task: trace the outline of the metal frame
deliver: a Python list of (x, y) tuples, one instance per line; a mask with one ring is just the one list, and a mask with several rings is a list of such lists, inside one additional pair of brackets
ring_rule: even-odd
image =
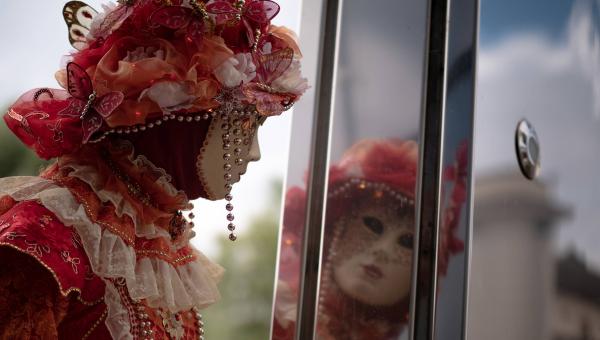
[(416, 235), (414, 251), (411, 299), (409, 330), (411, 339), (431, 339), (433, 335), (433, 326), (435, 310), (436, 288), (437, 256), (437, 239), (439, 224), (438, 204), (440, 196), (442, 141), (444, 118), (446, 71), (447, 27), (449, 0), (430, 0), (428, 11), (427, 49), (425, 54), (427, 59), (425, 74), (424, 112), (422, 116), (420, 136), (421, 142), (419, 168), (417, 183), (416, 206)]
[[(446, 184), (442, 178), (442, 170), (454, 162), (454, 152), (460, 143), (466, 142), (469, 148), (468, 181), (468, 193), (472, 188), (471, 164), (473, 137), (474, 101), (478, 18), (478, 0), (430, 0), (428, 11), (428, 40), (426, 46), (425, 88), (423, 98), (424, 111), (421, 123), (421, 133), (420, 166), (416, 199), (417, 209), (417, 225), (409, 326), (411, 339), (419, 340), (432, 339), (458, 339), (465, 338), (469, 249), (470, 244), (471, 206), (470, 194), (465, 207), (467, 218), (462, 220), (460, 228), (467, 249), (464, 266), (458, 269), (463, 282), (463, 290), (452, 294), (461, 294), (463, 302), (461, 306), (438, 305), (439, 282), (437, 272), (437, 260), (440, 223), (445, 206), (441, 199)], [(321, 265), (324, 215), (327, 189), (328, 165), (336, 72), (341, 16), (342, 0), (325, 0), (321, 27), (319, 75), (316, 85), (316, 116), (313, 123), (313, 134), (311, 140), (311, 158), (307, 192), (308, 196), (305, 234), (303, 248), (304, 256), (302, 265), (300, 295), (296, 333), (296, 339), (313, 339), (315, 335)], [(458, 332), (451, 334), (436, 334), (436, 325), (448, 310), (462, 315)]]
[(330, 143), (337, 64), (337, 58), (339, 47), (339, 36), (341, 17), (342, 0), (325, 0), (324, 5), (324, 12), (322, 24), (323, 29), (320, 44), (320, 59), (316, 89), (315, 117), (312, 131), (310, 169), (307, 188), (307, 211), (303, 249), (304, 256), (302, 264), (296, 335), (296, 339), (313, 339), (316, 328), (319, 286), (320, 280), (323, 234), (323, 229), (328, 176)]
[[(468, 263), (470, 255), (471, 220), (472, 158), (476, 76), (476, 59), (478, 34), (479, 0), (431, 0), (429, 4), (429, 21), (425, 100), (421, 134), (422, 138), (419, 178), (417, 192), (417, 236), (415, 251), (410, 320), (410, 338), (415, 340), (436, 339), (464, 339), (466, 335), (466, 319), (468, 276)], [(464, 206), (466, 218), (461, 219), (458, 229), (466, 247), (464, 264), (456, 268), (459, 291), (444, 289), (438, 277), (439, 232), (444, 210), (449, 203), (443, 200), (442, 193), (448, 191), (452, 184), (442, 179), (443, 169), (454, 165), (456, 151), (465, 142), (468, 148), (467, 183), (468, 196)], [(460, 295), (460, 305), (440, 301), (439, 296), (445, 293)], [(440, 331), (440, 319), (459, 316), (458, 320), (450, 320), (451, 330)]]

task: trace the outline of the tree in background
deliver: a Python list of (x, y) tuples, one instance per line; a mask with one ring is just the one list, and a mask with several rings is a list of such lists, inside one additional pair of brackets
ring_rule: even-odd
[(282, 186), (280, 180), (272, 184), (272, 189), (270, 209), (260, 212), (244, 234), (239, 235), (238, 240), (233, 244), (224, 238), (220, 240), (220, 253), (215, 260), (227, 270), (219, 287), (222, 296), (221, 300), (209, 308), (203, 313), (206, 321), (206, 339), (236, 340), (265, 340), (270, 338), (270, 326), (275, 273), (278, 228), (280, 215)]
[[(25, 147), (9, 130), (6, 126), (3, 120), (0, 123), (0, 177), (13, 176), (17, 175), (21, 176), (30, 175), (37, 175), (42, 167), (49, 163), (39, 159), (34, 152)], [(0, 110), (3, 114), (7, 109)]]

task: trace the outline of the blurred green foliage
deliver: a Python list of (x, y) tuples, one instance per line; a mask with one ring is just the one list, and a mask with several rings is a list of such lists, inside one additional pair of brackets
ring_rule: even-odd
[[(48, 164), (48, 162), (42, 160), (37, 157), (33, 151), (29, 149), (18, 140), (7, 127), (3, 120), (0, 123), (0, 177), (12, 176), (19, 175), (23, 176), (28, 175), (37, 175), (42, 167)], [(3, 108), (0, 112), (3, 114), (7, 110)]]
[(220, 246), (221, 252), (215, 260), (227, 270), (219, 287), (222, 296), (221, 300), (203, 312), (206, 322), (206, 338), (224, 340), (265, 340), (270, 338), (270, 329), (276, 258), (278, 227), (279, 223), (281, 194), (282, 188), (281, 182), (277, 182), (272, 185), (271, 203), (268, 209), (259, 213), (244, 233), (239, 236), (237, 242), (232, 242), (222, 237)]

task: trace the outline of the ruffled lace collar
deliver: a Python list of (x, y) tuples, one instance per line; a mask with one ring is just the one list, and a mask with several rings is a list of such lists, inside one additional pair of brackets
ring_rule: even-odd
[[(80, 202), (70, 188), (59, 186), (54, 180), (37, 177), (11, 177), (0, 179), (0, 196), (8, 195), (12, 200), (19, 201), (35, 200), (54, 213), (62, 223), (75, 229), (81, 238), (82, 244), (90, 262), (93, 272), (101, 278), (121, 279), (125, 281), (130, 297), (135, 300), (145, 300), (150, 307), (167, 309), (174, 313), (187, 310), (193, 307), (203, 309), (220, 299), (217, 284), (223, 273), (223, 268), (212, 262), (198, 250), (188, 245), (177, 250), (161, 249), (155, 245), (167, 241), (160, 238), (151, 240), (136, 237), (134, 242), (130, 243), (109, 228), (104, 223), (93, 220), (87, 212), (87, 202)], [(127, 319), (119, 319), (120, 304), (108, 298), (104, 298), (110, 310), (106, 323), (109, 328), (129, 332)]]
[(118, 216), (128, 215), (134, 222), (136, 236), (150, 238), (170, 236), (169, 232), (170, 224), (176, 212), (190, 210), (194, 207), (189, 201), (185, 193), (176, 189), (171, 183), (171, 177), (162, 169), (155, 166), (143, 156), (135, 156), (132, 144), (126, 141), (112, 142), (106, 144), (104, 148), (83, 148), (77, 153), (61, 157), (58, 162), (58, 167), (63, 170), (70, 169), (69, 176), (75, 177), (87, 183), (99, 198), (104, 202), (110, 202), (114, 207)]

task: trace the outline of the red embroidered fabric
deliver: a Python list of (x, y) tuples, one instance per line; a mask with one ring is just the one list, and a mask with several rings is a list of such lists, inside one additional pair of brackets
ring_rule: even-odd
[(4, 118), (7, 125), (27, 146), (33, 149), (41, 158), (50, 159), (75, 150), (82, 144), (82, 137), (81, 123), (79, 117), (66, 117), (58, 114), (69, 105), (69, 93), (63, 90), (40, 88), (31, 90), (22, 95), (8, 111)]
[(56, 339), (58, 335), (58, 325), (65, 316), (68, 306), (68, 299), (60, 294), (51, 275), (32, 259), (14, 250), (3, 247), (0, 251), (0, 256), (3, 260), (0, 270), (0, 339)]
[(0, 246), (9, 247), (31, 256), (49, 271), (55, 279), (61, 294), (66, 297), (72, 292), (77, 292), (83, 301), (92, 302), (101, 299), (103, 295), (103, 284), (101, 280), (93, 275), (88, 259), (83, 250), (78, 234), (71, 228), (65, 226), (58, 220), (54, 214), (35, 201), (26, 201), (17, 204), (0, 216)]
[[(182, 192), (178, 192), (168, 184), (166, 174), (140, 159), (134, 159), (130, 148), (112, 149), (108, 146), (106, 159), (100, 150), (88, 150), (85, 154), (62, 157), (58, 163), (45, 171), (40, 178), (8, 182), (6, 192), (13, 196), (0, 197), (0, 249), (9, 250), (30, 261), (48, 277), (40, 294), (31, 295), (34, 301), (25, 303), (27, 317), (34, 314), (45, 325), (42, 330), (50, 332), (40, 338), (81, 339), (102, 339), (132, 336), (136, 339), (144, 339), (151, 334), (165, 338), (197, 338), (202, 332), (202, 324), (198, 309), (214, 303), (219, 297), (215, 284), (223, 271), (188, 245), (189, 228), (179, 234), (170, 231), (175, 211), (188, 207), (189, 202)], [(0, 285), (5, 284), (17, 290), (38, 275), (24, 270), (21, 281), (15, 282), (0, 276)], [(121, 245), (117, 251), (109, 247), (94, 248), (102, 239), (94, 239), (95, 235), (103, 235)], [(154, 227), (157, 232), (148, 238), (137, 235), (139, 225), (145, 228)], [(7, 301), (8, 310), (25, 300), (18, 297), (20, 290), (5, 294), (15, 296), (17, 302)], [(139, 200), (139, 192), (148, 193), (152, 204)], [(12, 260), (0, 253), (0, 262)], [(131, 191), (131, 183), (139, 185), (138, 191)], [(24, 326), (23, 332), (32, 332), (31, 326)], [(115, 265), (102, 267), (107, 263), (114, 260)], [(64, 301), (59, 311), (57, 301)]]
[[(2, 263), (0, 270), (0, 338), (5, 339), (106, 339), (107, 331), (102, 322), (105, 316), (106, 307), (103, 302), (104, 283), (92, 273), (89, 262), (81, 245), (78, 234), (71, 228), (64, 226), (52, 213), (35, 201), (25, 201), (13, 205), (0, 216), (0, 256)], [(1, 198), (0, 202), (7, 202), (7, 198)]]

